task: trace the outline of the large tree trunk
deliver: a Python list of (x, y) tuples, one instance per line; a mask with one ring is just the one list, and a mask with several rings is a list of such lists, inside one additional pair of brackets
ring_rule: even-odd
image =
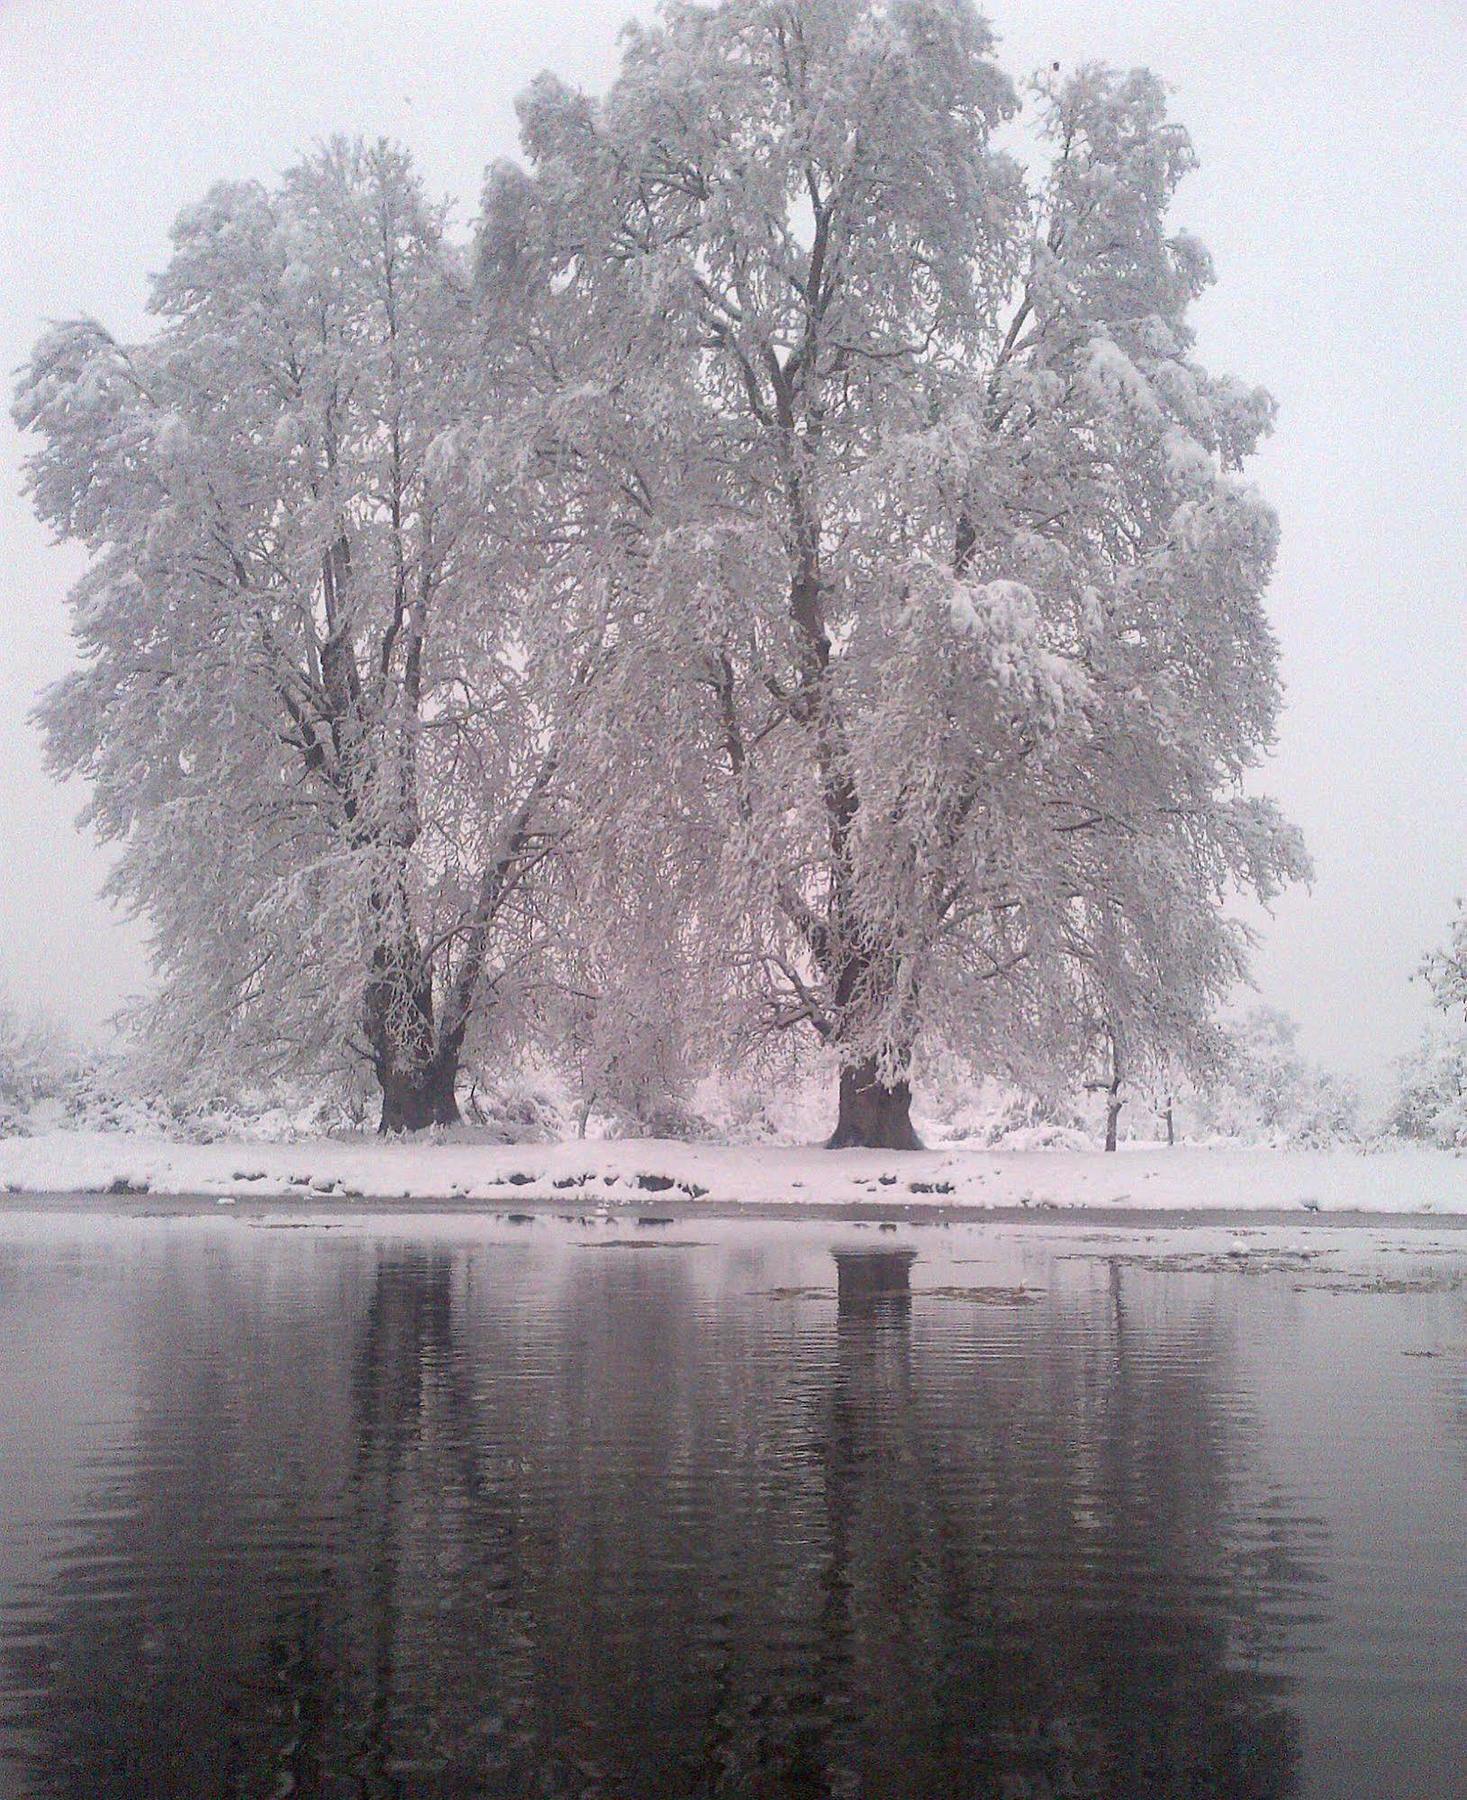
[(436, 1029), (431, 981), (424, 973), (411, 983), (397, 973), (416, 959), (416, 946), (410, 939), (392, 960), (380, 946), (374, 961), (379, 974), (367, 985), (364, 1027), (383, 1100), (379, 1132), (384, 1135), (459, 1123), (456, 1088), (462, 1032), (445, 1042)]
[(852, 1147), (898, 1150), (918, 1150), (922, 1147), (910, 1120), (911, 1086), (904, 1078), (889, 1085), (880, 1080), (875, 1059), (841, 1069), (838, 1122), (826, 1146), (832, 1149)]
[(426, 1065), (391, 1069), (381, 1079), (383, 1098), (380, 1132), (385, 1135), (460, 1123), (460, 1115), (456, 1098), (457, 1059), (440, 1055)]

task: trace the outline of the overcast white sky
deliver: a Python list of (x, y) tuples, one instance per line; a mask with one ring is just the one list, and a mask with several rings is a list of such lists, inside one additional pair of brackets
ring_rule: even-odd
[[(994, 0), (1005, 65), (1017, 76), (1055, 60), (1147, 64), (1168, 78), (1203, 163), (1183, 189), (1176, 216), (1212, 247), (1220, 283), (1199, 309), (1200, 353), (1213, 367), (1266, 383), (1281, 401), (1281, 426), (1254, 471), (1283, 516), (1284, 549), (1272, 596), (1290, 702), (1268, 783), (1308, 834), (1318, 880), (1279, 904), (1257, 964), (1262, 996), (1296, 1015), (1310, 1053), (1374, 1084), (1417, 1033), (1426, 1009), (1411, 975), (1426, 947), (1443, 939), (1454, 895), (1467, 888), (1467, 351), (1467, 10), (1461, 0), (1265, 0)], [(543, 66), (590, 88), (608, 81), (629, 0), (0, 0), (0, 268), (0, 367), (16, 368), (47, 318), (91, 313), (125, 336), (145, 332), (146, 276), (166, 262), (171, 221), (218, 178), (273, 177), (319, 138), (337, 131), (396, 137), (413, 151), (429, 184), (472, 217), (485, 163), (516, 150), (513, 98)], [(18, 497), (22, 444), (6, 418), (0, 441), (0, 986), (22, 1003), (44, 1002), (80, 1027), (93, 1026), (147, 978), (142, 936), (94, 898), (108, 863), (71, 824), (82, 797), (49, 784), (27, 713), (38, 689), (69, 666), (63, 599), (80, 566), (74, 551), (52, 548)]]

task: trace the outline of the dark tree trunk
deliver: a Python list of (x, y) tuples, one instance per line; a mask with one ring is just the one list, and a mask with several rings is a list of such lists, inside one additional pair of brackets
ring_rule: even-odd
[(1117, 1151), (1118, 1122), (1123, 1103), (1116, 1090), (1112, 1086), (1107, 1105), (1106, 1134), (1104, 1149), (1108, 1152)]
[(382, 1081), (383, 1098), (380, 1133), (386, 1135), (460, 1123), (460, 1115), (456, 1098), (457, 1060), (440, 1056), (425, 1065), (391, 1070)]
[(838, 1122), (826, 1146), (832, 1149), (851, 1147), (898, 1150), (918, 1150), (923, 1147), (916, 1135), (910, 1117), (911, 1095), (910, 1084), (904, 1079), (888, 1085), (880, 1080), (874, 1059), (841, 1070)]

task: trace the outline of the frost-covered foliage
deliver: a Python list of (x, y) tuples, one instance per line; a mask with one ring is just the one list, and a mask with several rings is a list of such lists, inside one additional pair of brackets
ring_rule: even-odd
[(1430, 989), (1439, 1016), (1427, 1030), (1416, 1048), (1400, 1063), (1398, 1087), (1385, 1128), (1395, 1135), (1460, 1150), (1467, 1149), (1467, 906), (1459, 903), (1446, 947), (1428, 954), (1420, 972)]
[[(163, 985), (150, 1021), (160, 1078), (211, 1090), (223, 1076), (326, 1075), (355, 1059), (376, 1073), (387, 1127), (453, 1118), (456, 1066), (491, 1008), (507, 1014), (540, 935), (535, 874), (567, 828), (555, 785), (590, 664), (597, 596), (551, 588), (559, 565), (547, 554), (530, 580), (504, 552), (513, 507), (484, 493), (495, 403), (462, 260), (400, 151), (335, 143), (288, 173), (274, 192), (252, 182), (222, 185), (181, 218), (150, 304), (163, 323), (148, 342), (124, 346), (90, 320), (57, 325), (40, 341), (20, 384), (15, 417), (42, 440), (28, 467), (38, 514), (93, 555), (71, 604), (83, 667), (48, 695), (40, 712), (54, 769), (90, 782), (89, 821), (123, 846), (112, 888), (151, 921)], [(476, 432), (473, 461), (458, 449), (466, 427)]]
[(1289, 1148), (1320, 1148), (1357, 1141), (1360, 1134), (1360, 1095), (1351, 1082), (1309, 1063), (1296, 1049), (1298, 1027), (1287, 1015), (1273, 1008), (1258, 1007), (1225, 1032), (1218, 1068), (1209, 1081), (1185, 1101), (1188, 1136), (1217, 1137)]
[(964, 0), (874, 6), (857, 0), (672, 0), (656, 29), (630, 31), (621, 76), (602, 101), (542, 78), (521, 106), (530, 175), (498, 170), (486, 195), (480, 272), (525, 314), (576, 308), (585, 334), (566, 340), (559, 399), (606, 418), (642, 507), (644, 617), (622, 673), (637, 695), (622, 743), (624, 779), (666, 778), (679, 831), (710, 871), (700, 919), (726, 1037), (805, 1028), (835, 1050), (844, 1075), (840, 1135), (908, 1142), (904, 1081), (921, 1046), (943, 1042), (1013, 1074), (1084, 1057), (1086, 997), (1098, 993), (1141, 1059), (1153, 1044), (1185, 1057), (1209, 1048), (1207, 1016), (1243, 970), (1245, 943), (1219, 906), (1231, 886), (1268, 896), (1306, 866), (1296, 835), (1241, 783), (1271, 741), (1278, 702), (1275, 645), (1260, 602), (1277, 538), (1273, 515), (1239, 471), (1273, 415), (1268, 397), (1198, 366), (1186, 313), (1211, 276), (1205, 252), (1167, 221), (1173, 192), (1194, 158), (1153, 77), (1088, 68), (1038, 94), (1049, 159), (1031, 176), (995, 144), (1019, 99), (992, 59), (992, 33)]
[(678, 1006), (681, 991), (675, 966), (664, 963), (634, 971), (614, 966), (606, 969), (594, 987), (571, 995), (565, 1006), (561, 1054), (576, 1090), (578, 1130), (584, 1136), (593, 1113), (610, 1120), (617, 1135), (688, 1136), (694, 1123), (686, 1108), (693, 1074), (687, 1036)]

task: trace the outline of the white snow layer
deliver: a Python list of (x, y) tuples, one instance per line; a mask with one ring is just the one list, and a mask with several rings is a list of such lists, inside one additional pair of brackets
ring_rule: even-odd
[(815, 1147), (719, 1146), (658, 1140), (583, 1141), (522, 1145), (321, 1139), (279, 1145), (222, 1141), (197, 1146), (154, 1136), (60, 1131), (0, 1141), (0, 1189), (9, 1194), (138, 1192), (240, 1199), (276, 1195), (492, 1201), (553, 1200), (577, 1207), (704, 1199), (710, 1203), (784, 1203), (813, 1208), (853, 1205), (1134, 1208), (1155, 1211), (1284, 1209), (1335, 1212), (1467, 1214), (1467, 1158), (1427, 1149), (1288, 1151), (1270, 1149), (1136, 1146), (1110, 1156), (1096, 1151), (1005, 1151), (949, 1146), (922, 1153), (828, 1152)]

